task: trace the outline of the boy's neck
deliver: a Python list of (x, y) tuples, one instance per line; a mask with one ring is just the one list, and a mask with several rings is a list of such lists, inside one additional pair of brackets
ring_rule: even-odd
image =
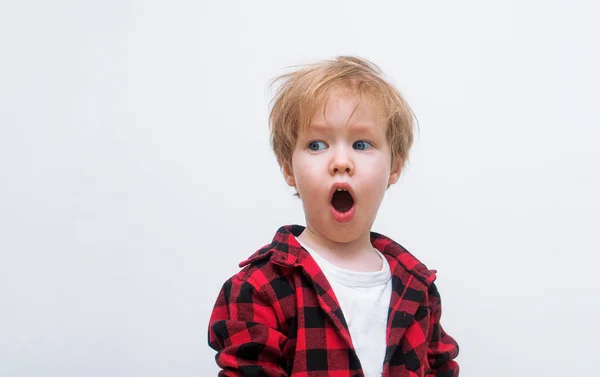
[(370, 240), (370, 229), (356, 239), (349, 242), (336, 242), (317, 232), (308, 225), (298, 238), (303, 243), (323, 257), (332, 263), (344, 268), (357, 271), (379, 271), (382, 265), (382, 262), (380, 257), (373, 247)]

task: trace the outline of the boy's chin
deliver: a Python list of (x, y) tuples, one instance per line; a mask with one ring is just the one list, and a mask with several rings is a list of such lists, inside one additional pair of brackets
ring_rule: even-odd
[(326, 224), (318, 224), (316, 231), (323, 236), (332, 241), (338, 243), (346, 243), (354, 241), (362, 236), (364, 232), (370, 230), (367, 223), (363, 224), (360, 220), (355, 218), (352, 221), (343, 223), (330, 219), (328, 220)]

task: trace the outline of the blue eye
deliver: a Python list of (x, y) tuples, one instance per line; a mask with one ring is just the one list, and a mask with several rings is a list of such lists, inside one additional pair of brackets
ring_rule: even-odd
[[(314, 151), (317, 151), (326, 148), (326, 144), (324, 142), (320, 141), (313, 141), (308, 144), (308, 148)], [(319, 147), (322, 146), (321, 148)]]
[(354, 148), (360, 150), (365, 150), (371, 148), (372, 146), (369, 142), (365, 141), (358, 141), (353, 144), (353, 146)]

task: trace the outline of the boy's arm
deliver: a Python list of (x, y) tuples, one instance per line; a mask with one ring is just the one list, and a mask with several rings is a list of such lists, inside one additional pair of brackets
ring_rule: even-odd
[(252, 284), (234, 277), (224, 284), (219, 294), (209, 322), (209, 346), (217, 351), (216, 360), (218, 366), (222, 369), (219, 373), (219, 377), (287, 377), (283, 363), (283, 349), (287, 340), (286, 336), (277, 330), (277, 321), (275, 313), (266, 296), (256, 287)]
[(435, 284), (432, 284), (429, 290), (429, 302), (431, 312), (429, 325), (430, 333), (429, 342), (427, 352), (429, 365), (431, 370), (427, 377), (458, 377), (459, 373), (459, 368), (458, 364), (454, 359), (458, 356), (459, 348), (457, 342), (449, 335), (445, 332), (440, 323), (440, 319), (442, 311), (440, 295)]

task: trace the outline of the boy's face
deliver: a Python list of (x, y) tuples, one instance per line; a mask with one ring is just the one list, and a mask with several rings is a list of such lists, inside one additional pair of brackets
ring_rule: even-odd
[[(401, 166), (396, 160), (392, 165), (391, 152), (386, 136), (386, 127), (371, 101), (363, 100), (355, 110), (358, 99), (352, 94), (339, 93), (330, 95), (324, 115), (322, 106), (313, 116), (309, 129), (300, 133), (292, 157), (292, 166), (284, 165), (283, 170), (287, 184), (296, 188), (302, 200), (308, 228), (335, 242), (352, 242), (370, 230), (388, 185), (396, 183), (400, 175)], [(338, 187), (348, 191), (338, 191)]]

